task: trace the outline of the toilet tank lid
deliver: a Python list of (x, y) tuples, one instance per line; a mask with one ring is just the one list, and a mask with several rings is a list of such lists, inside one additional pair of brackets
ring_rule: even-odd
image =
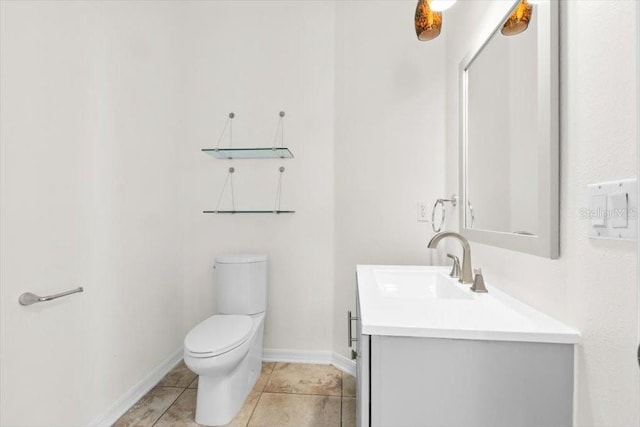
[(230, 254), (228, 255), (222, 255), (215, 258), (215, 263), (228, 264), (236, 264), (248, 263), (267, 262), (267, 255), (261, 254)]

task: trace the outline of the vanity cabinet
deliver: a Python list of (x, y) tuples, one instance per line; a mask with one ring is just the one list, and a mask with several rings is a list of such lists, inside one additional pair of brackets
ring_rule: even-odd
[(370, 345), (370, 336), (362, 333), (362, 328), (360, 302), (358, 295), (356, 295), (356, 358), (355, 356), (356, 364), (356, 427), (370, 426)]
[(358, 427), (446, 427), (489, 426), (493, 427), (572, 426), (573, 376), (573, 344), (535, 342), (418, 337), (363, 333), (361, 298), (359, 283), (356, 297), (357, 309), (356, 331), (357, 335), (357, 352), (356, 421)]

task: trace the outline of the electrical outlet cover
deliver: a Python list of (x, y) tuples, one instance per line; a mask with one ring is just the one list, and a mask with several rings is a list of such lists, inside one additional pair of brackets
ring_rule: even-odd
[(428, 205), (424, 202), (418, 202), (417, 205), (417, 221), (422, 222), (429, 222), (429, 210)]

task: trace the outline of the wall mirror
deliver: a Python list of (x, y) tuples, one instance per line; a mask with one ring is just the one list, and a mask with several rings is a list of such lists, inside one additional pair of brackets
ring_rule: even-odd
[(499, 17), (484, 35), (479, 35), (476, 46), (460, 64), (460, 190), (461, 197), (460, 230), (469, 240), (550, 258), (559, 258), (559, 124), (558, 3), (552, 0), (538, 0), (527, 5), (530, 16), (528, 27), (518, 34), (504, 35), (512, 31), (504, 26), (523, 5), (520, 1), (516, 2), (506, 15)]

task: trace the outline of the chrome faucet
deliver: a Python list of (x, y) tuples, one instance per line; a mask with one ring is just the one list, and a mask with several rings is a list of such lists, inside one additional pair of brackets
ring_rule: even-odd
[(459, 279), (459, 283), (473, 283), (473, 277), (471, 265), (471, 249), (469, 243), (465, 237), (455, 232), (445, 231), (435, 234), (428, 244), (428, 248), (435, 249), (441, 240), (447, 237), (452, 237), (458, 240), (461, 244), (463, 248), (463, 255), (461, 271)]

